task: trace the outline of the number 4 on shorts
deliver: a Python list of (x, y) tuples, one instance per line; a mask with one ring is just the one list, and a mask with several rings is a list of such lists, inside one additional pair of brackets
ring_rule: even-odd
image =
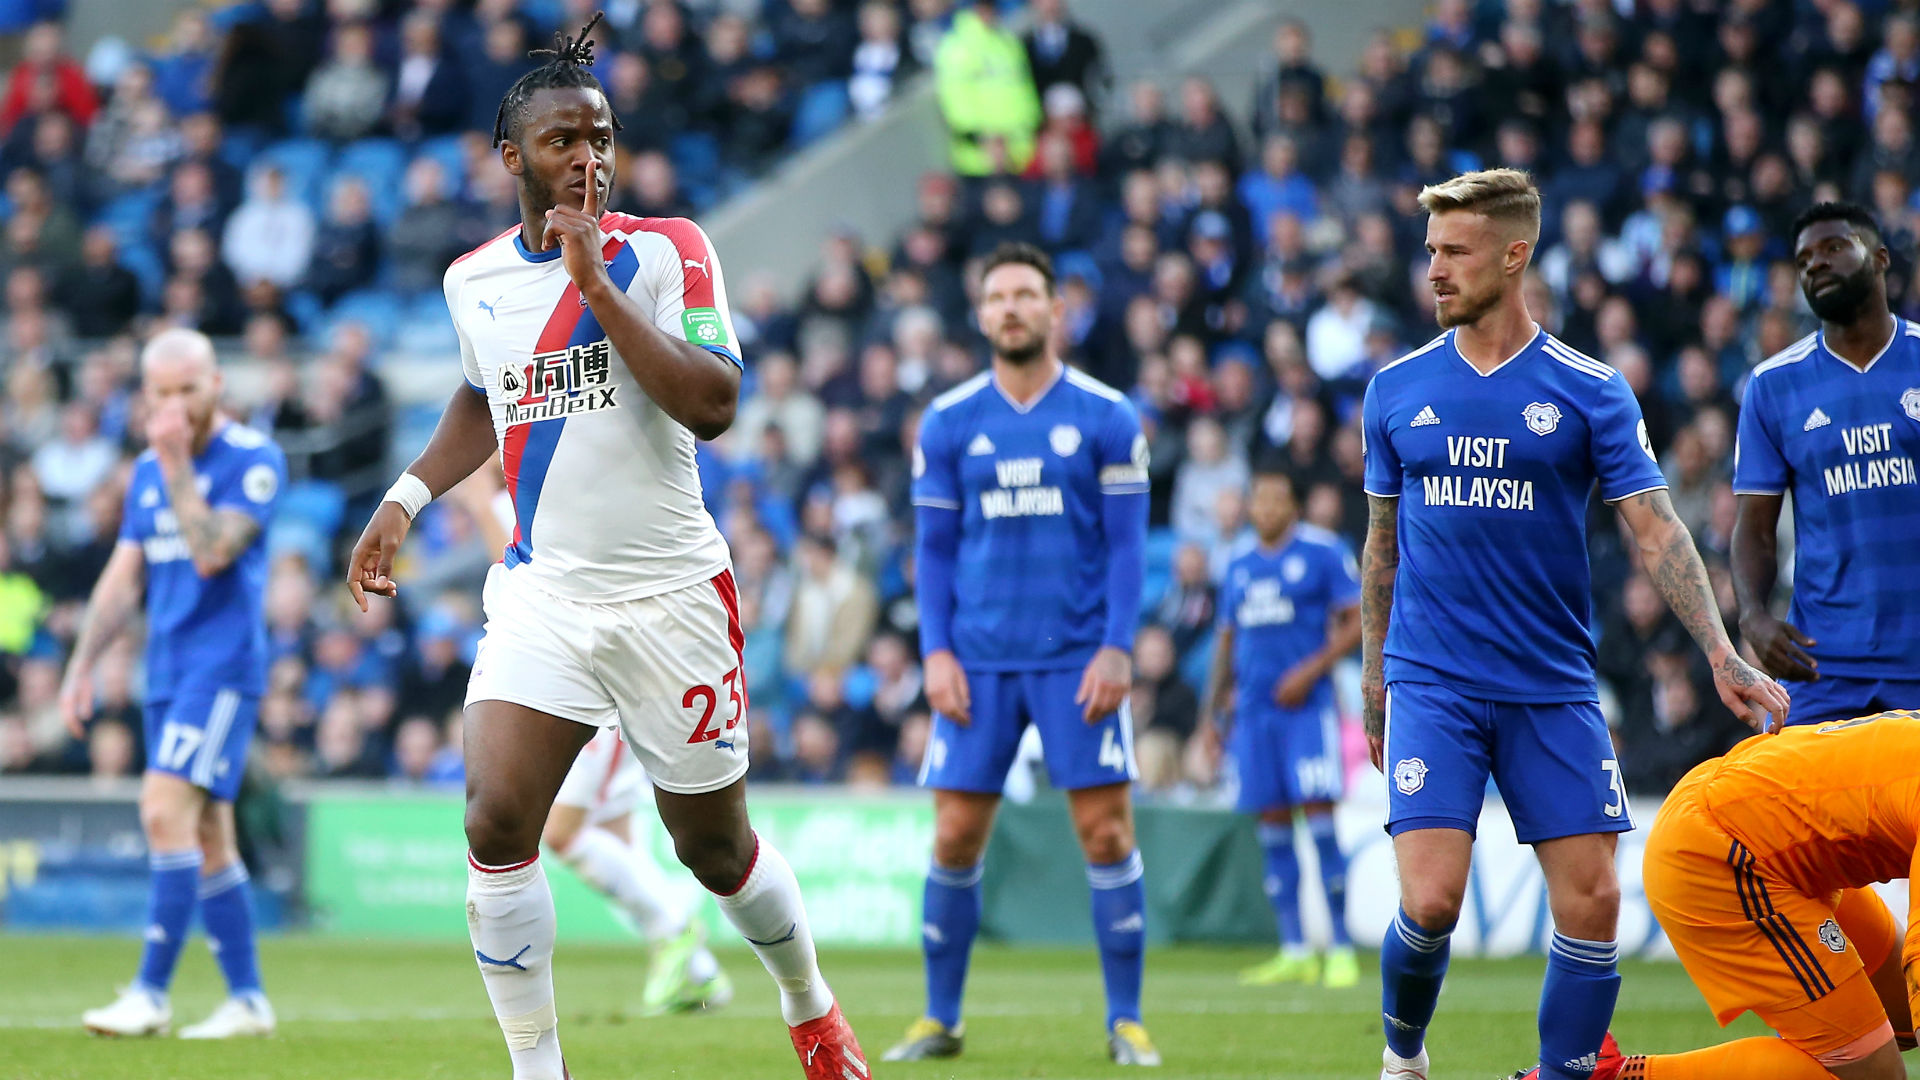
[(1126, 767), (1126, 756), (1116, 736), (1116, 728), (1108, 727), (1103, 732), (1101, 745), (1097, 761), (1103, 767), (1124, 771)]

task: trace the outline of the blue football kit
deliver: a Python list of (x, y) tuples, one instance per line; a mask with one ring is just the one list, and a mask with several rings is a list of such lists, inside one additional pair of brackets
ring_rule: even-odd
[(1353, 554), (1335, 533), (1301, 522), (1274, 549), (1258, 546), (1234, 559), (1225, 571), (1218, 603), (1218, 623), (1234, 630), (1232, 667), (1235, 689), (1232, 730), (1227, 743), (1239, 777), (1238, 809), (1248, 813), (1338, 800), (1343, 790), (1338, 716), (1331, 679), (1323, 676), (1300, 707), (1288, 709), (1274, 702), (1274, 687), (1289, 670), (1325, 647), (1330, 617), (1359, 603), (1359, 582)]
[[(971, 718), (966, 726), (937, 715), (921, 775), (921, 784), (938, 789), (999, 792), (1028, 723), (1038, 726), (1052, 783), (1072, 790), (1130, 780), (1136, 775), (1129, 718), (1124, 707), (1091, 726), (1074, 700), (1086, 666), (1104, 644), (1130, 651), (1139, 609), (1148, 482), (1145, 441), (1134, 409), (1124, 396), (1080, 372), (1064, 368), (1060, 378), (1028, 406), (1017, 405), (984, 373), (935, 400), (922, 418), (914, 465), (913, 500), (922, 510), (918, 571), (924, 653), (950, 648), (968, 675)], [(956, 537), (929, 536), (945, 527), (958, 528)]]
[(220, 800), (231, 801), (237, 793), (267, 676), (268, 650), (263, 599), (269, 570), (264, 530), (285, 482), (286, 462), (283, 452), (261, 432), (230, 422), (218, 428), (192, 467), (211, 510), (238, 510), (262, 524), (262, 534), (222, 572), (206, 578), (199, 573), (178, 527), (159, 460), (150, 449), (136, 461), (125, 499), (120, 541), (141, 545), (146, 568), (146, 740), (149, 770), (182, 777)]
[[(1134, 409), (1122, 393), (1064, 366), (1049, 387), (1025, 404), (1010, 399), (987, 372), (936, 398), (922, 417), (912, 470), (917, 532), (915, 556), (923, 654), (951, 650), (967, 678), (970, 721), (935, 715), (919, 782), (936, 790), (1000, 793), (1028, 725), (1038, 729), (1052, 785), (1068, 791), (1130, 782), (1136, 775), (1127, 705), (1089, 725), (1076, 696), (1088, 664), (1103, 646), (1131, 651), (1143, 584), (1148, 482), (1147, 445)], [(1115, 862), (1087, 863), (1091, 912), (1107, 997), (1107, 1026), (1139, 1021), (1146, 921), (1143, 864), (1137, 848)], [(969, 956), (980, 923), (982, 868), (934, 864), (922, 895), (928, 1015), (950, 1031), (958, 1028)]]
[(1539, 330), (1524, 348), (1485, 376), (1458, 353), (1451, 330), (1376, 374), (1363, 404), (1366, 491), (1372, 496), (1397, 497), (1399, 564), (1384, 652), (1387, 710), (1385, 765), (1390, 782), (1390, 833), (1431, 827), (1475, 831), (1489, 775), (1495, 780), (1524, 844), (1577, 834), (1631, 830), (1625, 790), (1598, 702), (1585, 519), (1594, 484), (1608, 503), (1666, 487), (1635, 399), (1623, 376)]
[(1818, 679), (1782, 681), (1792, 697), (1789, 724), (1823, 723), (1912, 705), (1920, 699), (1920, 556), (1915, 555), (1914, 538), (1920, 535), (1920, 483), (1914, 462), (1920, 458), (1920, 324), (1898, 318), (1887, 347), (1861, 371), (1829, 352), (1820, 333), (1810, 335), (1754, 369), (1739, 418), (1734, 484), (1737, 495), (1792, 495), (1794, 534), (1793, 596), (1789, 621), (1816, 642), (1806, 650), (1818, 663)]

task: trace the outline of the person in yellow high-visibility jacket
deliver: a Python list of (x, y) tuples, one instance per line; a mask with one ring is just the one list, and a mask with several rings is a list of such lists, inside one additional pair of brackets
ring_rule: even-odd
[[(994, 0), (977, 0), (968, 8), (959, 12), (935, 54), (935, 74), (939, 105), (950, 133), (952, 166), (957, 173), (967, 176), (982, 176), (997, 172), (1020, 173), (1031, 160), (1042, 113), (1025, 51), (1020, 39), (1002, 26)], [(1004, 145), (1004, 160), (998, 160), (996, 143)]]

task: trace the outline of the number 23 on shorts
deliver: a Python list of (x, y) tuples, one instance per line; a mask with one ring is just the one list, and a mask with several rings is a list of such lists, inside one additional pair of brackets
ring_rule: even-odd
[(699, 720), (687, 743), (696, 744), (717, 740), (723, 731), (732, 731), (746, 713), (747, 701), (741, 670), (737, 667), (723, 674), (722, 679), (731, 708), (731, 713), (720, 728), (713, 725), (714, 715), (718, 708), (719, 696), (716, 687), (696, 685), (687, 688), (682, 699), (682, 706), (688, 710), (701, 709)]

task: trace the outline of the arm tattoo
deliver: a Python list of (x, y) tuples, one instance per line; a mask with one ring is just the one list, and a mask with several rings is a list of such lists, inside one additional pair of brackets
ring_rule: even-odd
[(1635, 503), (1652, 515), (1652, 524), (1659, 526), (1659, 534), (1643, 538), (1641, 546), (1649, 578), (1668, 605), (1705, 654), (1711, 657), (1729, 644), (1721, 615), (1705, 568), (1687, 528), (1674, 512), (1667, 491), (1658, 490), (1635, 496)]
[(199, 490), (197, 481), (191, 468), (166, 472), (166, 483), (179, 534), (191, 553), (196, 566), (204, 576), (222, 572), (250, 545), (259, 532), (259, 525), (253, 518), (239, 511), (211, 508)]
[(1369, 495), (1369, 525), (1363, 549), (1361, 573), (1361, 609), (1363, 684), (1363, 715), (1366, 734), (1376, 737), (1385, 735), (1383, 649), (1392, 606), (1399, 556), (1397, 534), (1398, 499)]

